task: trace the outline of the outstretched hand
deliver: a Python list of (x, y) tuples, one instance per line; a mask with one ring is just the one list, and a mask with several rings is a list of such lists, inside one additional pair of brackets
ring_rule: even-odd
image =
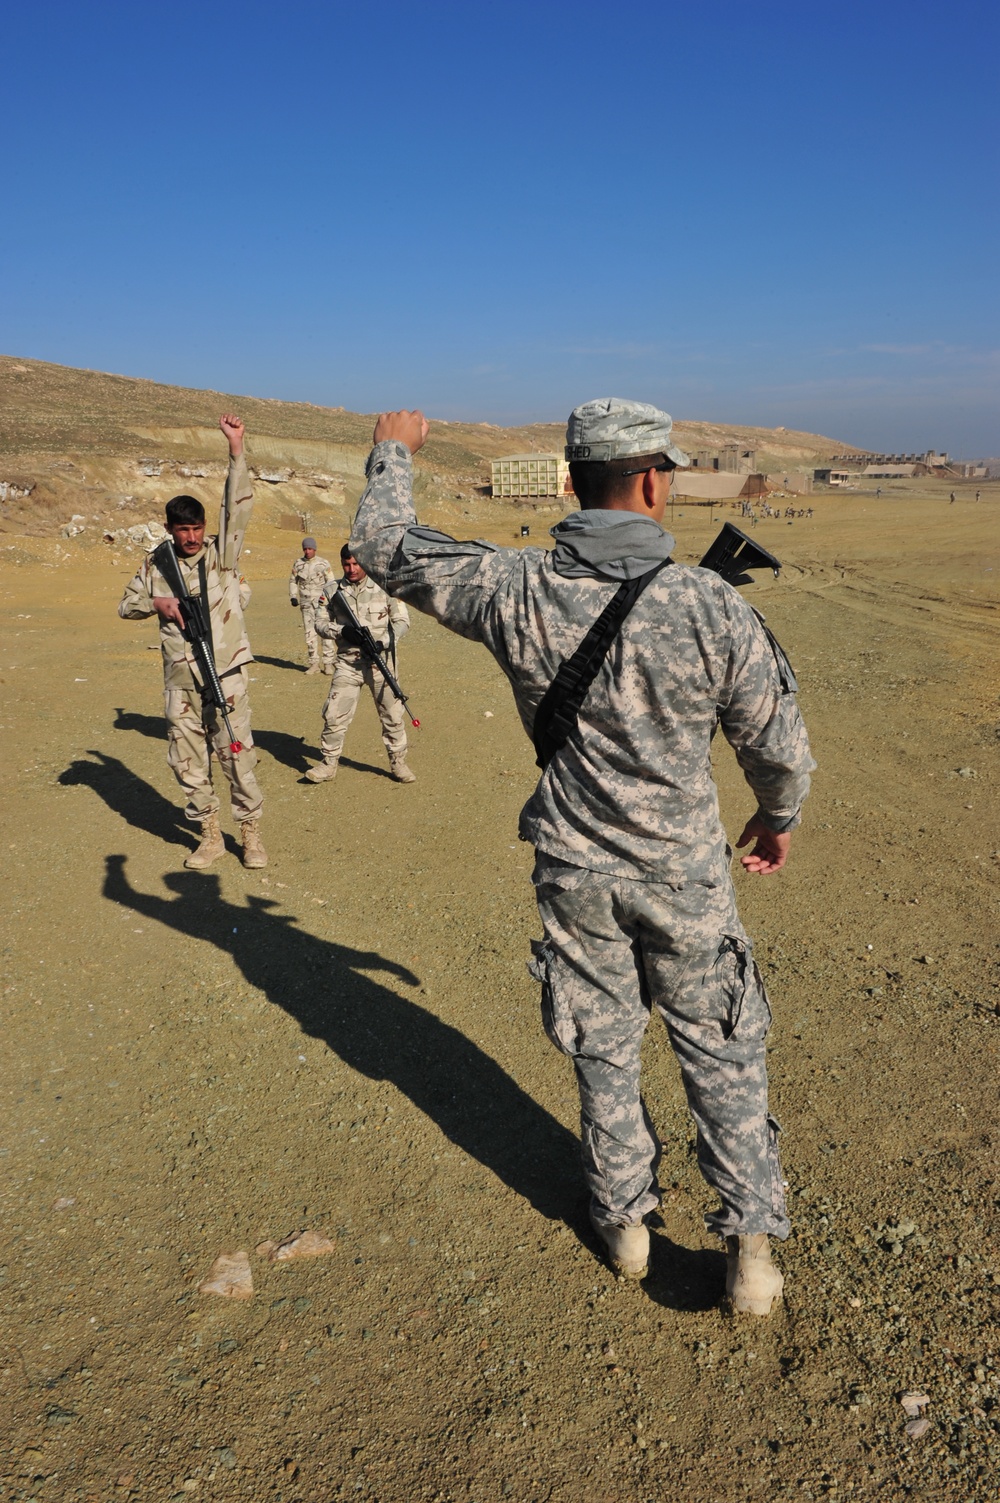
[(756, 814), (749, 820), (737, 842), (737, 847), (741, 849), (752, 841), (757, 841), (752, 850), (740, 858), (742, 866), (749, 874), (768, 875), (780, 870), (786, 862), (791, 842), (791, 833), (778, 833), (769, 829)]
[(233, 458), (239, 457), (243, 451), (243, 443), (245, 428), (243, 423), (235, 414), (222, 414), (219, 420), (220, 428), (228, 440), (230, 453)]
[(428, 435), (429, 423), (419, 410), (401, 410), (380, 414), (374, 430), (374, 443), (393, 440), (406, 444), (412, 455), (422, 446)]

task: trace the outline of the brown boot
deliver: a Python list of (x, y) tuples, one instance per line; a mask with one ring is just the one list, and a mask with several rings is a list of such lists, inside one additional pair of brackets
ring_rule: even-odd
[(245, 868), (252, 869), (258, 869), (266, 867), (268, 858), (260, 837), (260, 821), (257, 817), (241, 821), (240, 830), (243, 849), (242, 861)]
[(629, 1278), (644, 1278), (648, 1271), (650, 1239), (647, 1227), (642, 1223), (619, 1226), (599, 1225), (592, 1221), (593, 1226), (604, 1246), (608, 1262), (617, 1275)]
[(319, 783), (332, 780), (336, 777), (338, 768), (338, 760), (324, 761), (307, 771), (305, 775), (307, 780), (313, 783)]
[(221, 831), (218, 813), (207, 815), (202, 823), (200, 843), (183, 862), (186, 868), (199, 869), (207, 867), (225, 854), (225, 847)]
[(408, 767), (405, 760), (405, 753), (390, 758), (390, 772), (393, 779), (401, 783), (411, 783), (416, 781), (415, 775)]
[(726, 1291), (735, 1312), (769, 1316), (774, 1301), (782, 1296), (783, 1276), (771, 1262), (768, 1238), (765, 1234), (726, 1237), (727, 1267)]

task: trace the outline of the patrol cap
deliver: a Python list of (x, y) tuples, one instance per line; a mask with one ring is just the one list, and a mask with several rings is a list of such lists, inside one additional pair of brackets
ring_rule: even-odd
[(605, 398), (591, 401), (575, 408), (569, 418), (566, 435), (565, 458), (568, 462), (599, 462), (661, 452), (679, 467), (688, 467), (691, 461), (687, 454), (671, 442), (672, 420), (668, 414), (648, 404), (617, 398)]
[(307, 536), (302, 539), (302, 548), (304, 549), (311, 548), (315, 550), (317, 547), (316, 539), (310, 536)]

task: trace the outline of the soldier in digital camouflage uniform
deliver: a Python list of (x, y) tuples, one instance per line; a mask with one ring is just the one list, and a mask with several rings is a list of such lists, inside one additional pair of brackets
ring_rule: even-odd
[[(307, 535), (302, 542), (302, 557), (294, 561), (289, 580), (289, 594), (292, 607), (300, 607), (308, 657), (307, 675), (320, 673), (320, 648), (316, 622), (326, 618), (325, 589), (327, 582), (334, 579), (334, 570), (328, 561), (317, 553), (316, 539)], [(336, 651), (334, 640), (324, 639), (322, 646), (322, 672), (328, 676), (333, 674)]]
[[(536, 946), (532, 972), (541, 982), (547, 1035), (573, 1061), (580, 1094), (583, 1160), (591, 1198), (591, 1219), (617, 1272), (641, 1277), (647, 1267), (649, 1236), (643, 1219), (657, 1204), (658, 1144), (639, 1092), (640, 1045), (653, 1005), (662, 1014), (677, 1058), (696, 1131), (699, 1166), (721, 1201), (706, 1223), (727, 1240), (727, 1293), (736, 1309), (766, 1315), (783, 1287), (767, 1239), (789, 1234), (775, 1124), (768, 1111), (764, 1045), (771, 1013), (749, 939), (737, 914), (710, 759), (712, 736), (720, 726), (758, 803), (738, 842), (746, 871), (767, 876), (782, 867), (814, 766), (795, 700), (761, 624), (737, 591), (708, 569), (669, 564), (650, 581), (610, 646), (565, 745), (551, 758), (521, 816), (520, 834), (537, 849), (534, 884), (546, 938)], [(529, 736), (545, 689), (622, 583), (664, 563), (674, 543), (661, 527), (673, 469), (689, 460), (672, 442), (670, 416), (646, 405), (606, 398), (574, 410), (566, 448), (581, 509), (554, 526), (552, 551), (459, 541), (417, 524), (412, 501), (412, 454), (426, 438), (427, 424), (418, 411), (381, 415), (350, 545), (366, 569), (393, 594), (490, 650), (510, 680), (520, 717)]]
[(344, 575), (335, 588), (327, 589), (328, 609), (317, 618), (316, 629), (325, 640), (337, 643), (337, 663), (323, 712), (324, 726), (321, 738), (322, 761), (305, 775), (314, 784), (331, 780), (336, 776), (346, 734), (357, 710), (361, 690), (365, 685), (371, 691), (379, 717), (393, 780), (409, 784), (417, 779), (405, 760), (408, 746), (403, 706), (362, 649), (351, 638), (350, 611), (358, 624), (369, 629), (391, 672), (395, 674), (395, 651), (397, 642), (409, 628), (409, 615), (404, 604), (389, 598), (359, 564), (346, 544), (340, 552)]
[(133, 621), (159, 615), (168, 733), (168, 762), (186, 795), (185, 817), (201, 826), (201, 842), (185, 861), (186, 867), (205, 868), (225, 853), (219, 818), (220, 801), (212, 786), (211, 759), (213, 751), (230, 785), (231, 811), (239, 826), (245, 867), (260, 868), (268, 863), (260, 835), (262, 796), (255, 774), (256, 756), (250, 725), (247, 665), (253, 660), (243, 621), (242, 604), (250, 590), (239, 574), (239, 560), (254, 501), (243, 454), (244, 424), (228, 413), (219, 422), (229, 444), (230, 459), (217, 537), (206, 537), (203, 504), (191, 496), (174, 497), (166, 506), (166, 521), (190, 595), (200, 595), (202, 571), (207, 585), (214, 659), (236, 739), (243, 745), (234, 757), (223, 720), (205, 697), (191, 647), (182, 634), (183, 617), (170, 588), (148, 556), (126, 589), (118, 608), (119, 617)]

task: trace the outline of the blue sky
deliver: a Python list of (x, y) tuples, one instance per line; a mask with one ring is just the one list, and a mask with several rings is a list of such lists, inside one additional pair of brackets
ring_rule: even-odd
[(940, 446), (961, 457), (1000, 453), (997, 68), (1000, 10), (994, 0), (749, 3), (745, 0), (627, 3), (308, 3), (46, 3), (10, 8), (5, 23), (5, 108), (0, 160), (0, 351), (185, 384), (371, 410), (417, 404), (436, 416), (507, 422), (562, 418), (576, 402), (611, 392), (656, 401), (678, 417), (807, 428), (881, 450)]

